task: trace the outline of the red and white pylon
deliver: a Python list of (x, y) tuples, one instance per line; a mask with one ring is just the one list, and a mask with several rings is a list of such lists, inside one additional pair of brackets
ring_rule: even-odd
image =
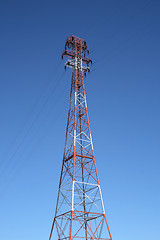
[(66, 41), (65, 46), (65, 50), (62, 55), (62, 57), (67, 57), (70, 59), (65, 63), (65, 67), (72, 67), (72, 76), (70, 96), (70, 100), (66, 133), (65, 145), (60, 180), (57, 200), (56, 209), (49, 240), (51, 240), (53, 229), (56, 229), (57, 233), (57, 239), (60, 240), (66, 239), (70, 240), (77, 239), (86, 239), (112, 240), (105, 212), (102, 196), (96, 165), (89, 121), (83, 75), (89, 71), (89, 64), (93, 61), (87, 57), (89, 53), (87, 44), (84, 40), (74, 36), (70, 36)]

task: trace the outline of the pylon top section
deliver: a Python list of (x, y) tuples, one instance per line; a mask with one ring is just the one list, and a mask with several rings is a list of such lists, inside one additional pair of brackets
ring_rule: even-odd
[(72, 68), (79, 69), (85, 73), (86, 75), (86, 72), (90, 72), (89, 65), (92, 61), (91, 58), (88, 57), (89, 54), (88, 45), (85, 40), (82, 39), (73, 35), (72, 35), (68, 37), (65, 43), (65, 49), (62, 54), (62, 60), (64, 56), (69, 58), (72, 60), (67, 60), (67, 62), (65, 64), (65, 70), (67, 66)]

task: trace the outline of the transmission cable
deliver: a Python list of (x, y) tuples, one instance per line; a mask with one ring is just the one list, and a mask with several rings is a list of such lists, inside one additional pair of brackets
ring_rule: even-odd
[(29, 128), (25, 134), (16, 148), (14, 152), (9, 159), (5, 167), (0, 174), (0, 180), (10, 165), (12, 160), (15, 156), (21, 147), (26, 138), (29, 134), (36, 122), (42, 112), (44, 108), (47, 104), (50, 98), (54, 92), (56, 88), (60, 82), (60, 81), (63, 77), (65, 73), (65, 72), (64, 70), (60, 77), (56, 83), (56, 85), (52, 89), (46, 100), (41, 107), (39, 111), (36, 115), (31, 124)]

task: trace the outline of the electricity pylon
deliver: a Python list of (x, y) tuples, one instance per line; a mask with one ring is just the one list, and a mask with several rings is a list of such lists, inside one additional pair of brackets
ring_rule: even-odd
[(73, 36), (68, 37), (65, 44), (65, 49), (61, 56), (69, 58), (65, 64), (65, 68), (68, 67), (72, 68), (72, 76), (70, 96), (70, 100), (66, 133), (65, 145), (61, 172), (59, 186), (55, 215), (52, 226), (49, 240), (51, 240), (53, 229), (56, 229), (58, 240), (66, 239), (70, 240), (77, 239), (94, 240), (92, 239), (108, 240), (112, 240), (105, 212), (100, 185), (96, 165), (90, 127), (87, 106), (83, 75), (89, 72), (89, 66), (92, 61), (88, 56), (89, 52), (87, 43), (82, 39), (72, 35)]

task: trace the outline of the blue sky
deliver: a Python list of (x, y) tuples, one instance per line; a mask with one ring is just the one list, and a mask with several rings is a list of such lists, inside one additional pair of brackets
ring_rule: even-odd
[(67, 37), (72, 34), (84, 38), (88, 43), (93, 64), (91, 71), (85, 80), (89, 115), (97, 165), (107, 217), (113, 239), (123, 240), (134, 239), (156, 240), (160, 239), (160, 146), (160, 66), (160, 20), (159, 16), (160, 4), (159, 0), (107, 1), (43, 1), (16, 1), (1, 0), (0, 5), (0, 26), (1, 32), (0, 43), (0, 108), (1, 112), (0, 127), (0, 239), (6, 240), (11, 239), (19, 240), (48, 239), (55, 208), (62, 158), (69, 100), (71, 73), (70, 69), (64, 72), (64, 63), (61, 59), (61, 54)]

